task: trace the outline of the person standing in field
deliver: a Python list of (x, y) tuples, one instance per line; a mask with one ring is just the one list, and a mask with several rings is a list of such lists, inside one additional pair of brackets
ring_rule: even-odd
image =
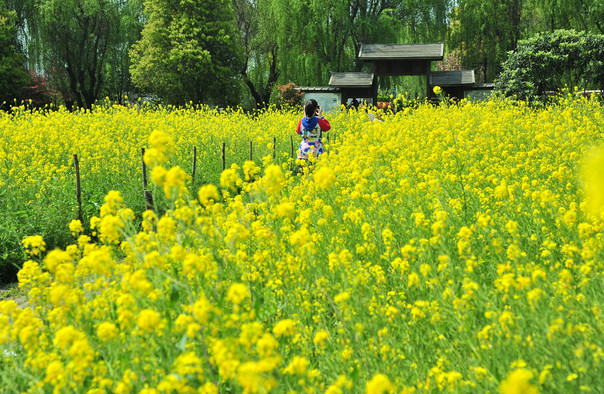
[(322, 115), (322, 111), (320, 106), (316, 100), (310, 98), (304, 106), (304, 116), (300, 120), (297, 127), (296, 132), (303, 138), (300, 144), (297, 158), (306, 161), (311, 153), (317, 159), (324, 151), (322, 140), (322, 132), (330, 130), (331, 127), (327, 119)]

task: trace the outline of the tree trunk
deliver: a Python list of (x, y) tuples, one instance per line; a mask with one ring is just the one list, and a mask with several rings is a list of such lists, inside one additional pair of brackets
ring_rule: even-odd
[(256, 103), (256, 107), (258, 108), (262, 107), (263, 98), (262, 100), (262, 98), (256, 89), (253, 83), (249, 78), (247, 74), (247, 71), (243, 71), (242, 74), (244, 78), (246, 84), (250, 90), (250, 92)]

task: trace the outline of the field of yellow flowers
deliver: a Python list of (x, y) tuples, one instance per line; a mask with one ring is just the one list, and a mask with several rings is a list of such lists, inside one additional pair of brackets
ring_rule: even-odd
[[(91, 113), (32, 115), (2, 119), (6, 139), (0, 151), (1, 174), (24, 189), (46, 185), (39, 198), (52, 191), (53, 181), (70, 176), (70, 152), (90, 158), (86, 174), (109, 186), (120, 177), (141, 177), (136, 159), (143, 139), (156, 198), (163, 194), (164, 209), (143, 211), (134, 199), (141, 196), (116, 187), (106, 193), (100, 210), (83, 226), (78, 220), (63, 223), (74, 239), (65, 249), (50, 249), (43, 238), (32, 234), (23, 241), (29, 256), (18, 275), (20, 288), (28, 295), (29, 306), (20, 307), (13, 301), (0, 301), (0, 379), (3, 392), (87, 392), (91, 393), (238, 392), (424, 392), (428, 391), (528, 393), (601, 391), (604, 360), (603, 286), (604, 153), (598, 150), (604, 138), (604, 109), (597, 100), (564, 98), (554, 105), (536, 109), (507, 101), (419, 107), (382, 115), (372, 123), (364, 111), (333, 114), (329, 119), (338, 138), (311, 171), (291, 172), (289, 139), (299, 113), (271, 111), (254, 118), (235, 112), (220, 115), (205, 109), (142, 111), (112, 108)], [(230, 168), (197, 185), (191, 185), (188, 163), (191, 146), (215, 148), (221, 140), (236, 141)], [(255, 161), (249, 161), (249, 139), (262, 146)], [(219, 154), (207, 153), (204, 166), (221, 166)], [(272, 136), (283, 142), (276, 159), (271, 156)], [(32, 152), (22, 153), (10, 147), (27, 140)]]
[[(252, 159), (261, 165), (263, 156), (272, 155), (274, 138), (276, 142), (277, 160), (284, 161), (291, 156), (291, 135), (296, 126), (296, 120), (292, 113), (271, 110), (252, 117), (240, 111), (217, 112), (203, 107), (176, 109), (163, 107), (151, 109), (147, 106), (126, 107), (102, 105), (93, 110), (70, 113), (64, 109), (42, 113), (16, 108), (13, 114), (0, 113), (0, 283), (7, 280), (6, 270), (15, 263), (24, 261), (20, 242), (25, 236), (35, 234), (42, 236), (50, 248), (67, 246), (72, 236), (65, 224), (78, 216), (74, 154), (78, 156), (80, 171), (82, 208), (85, 226), (92, 215), (97, 215), (105, 195), (112, 190), (120, 190), (125, 202), (139, 217), (144, 208), (141, 148), (148, 148), (149, 134), (158, 128), (171, 137), (173, 145), (171, 164), (180, 166), (190, 177), (193, 173), (193, 150), (197, 152), (195, 188), (208, 182), (218, 184), (222, 168), (222, 144), (225, 143), (225, 164), (238, 163), (241, 167), (250, 157), (250, 141), (252, 145)], [(162, 205), (161, 195), (158, 194), (156, 203)]]

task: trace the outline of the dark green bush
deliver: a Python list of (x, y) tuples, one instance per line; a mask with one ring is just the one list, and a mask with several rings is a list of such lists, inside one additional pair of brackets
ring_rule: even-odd
[(495, 83), (495, 90), (507, 96), (516, 96), (520, 99), (527, 99), (532, 101), (542, 98), (546, 92), (560, 90), (567, 86), (571, 88), (577, 87), (581, 89), (604, 89), (604, 35), (598, 35), (570, 30), (557, 30), (552, 32), (538, 34), (530, 39), (520, 41), (515, 51), (509, 53), (507, 60), (502, 64), (503, 70)]

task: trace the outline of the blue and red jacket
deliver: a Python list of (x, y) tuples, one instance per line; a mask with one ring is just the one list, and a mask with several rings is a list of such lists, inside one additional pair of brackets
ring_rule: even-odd
[(310, 118), (306, 117), (301, 118), (295, 131), (300, 135), (305, 134), (301, 131), (304, 130), (311, 131), (319, 127), (321, 131), (328, 131), (331, 127), (327, 119), (321, 117), (315, 116)]

